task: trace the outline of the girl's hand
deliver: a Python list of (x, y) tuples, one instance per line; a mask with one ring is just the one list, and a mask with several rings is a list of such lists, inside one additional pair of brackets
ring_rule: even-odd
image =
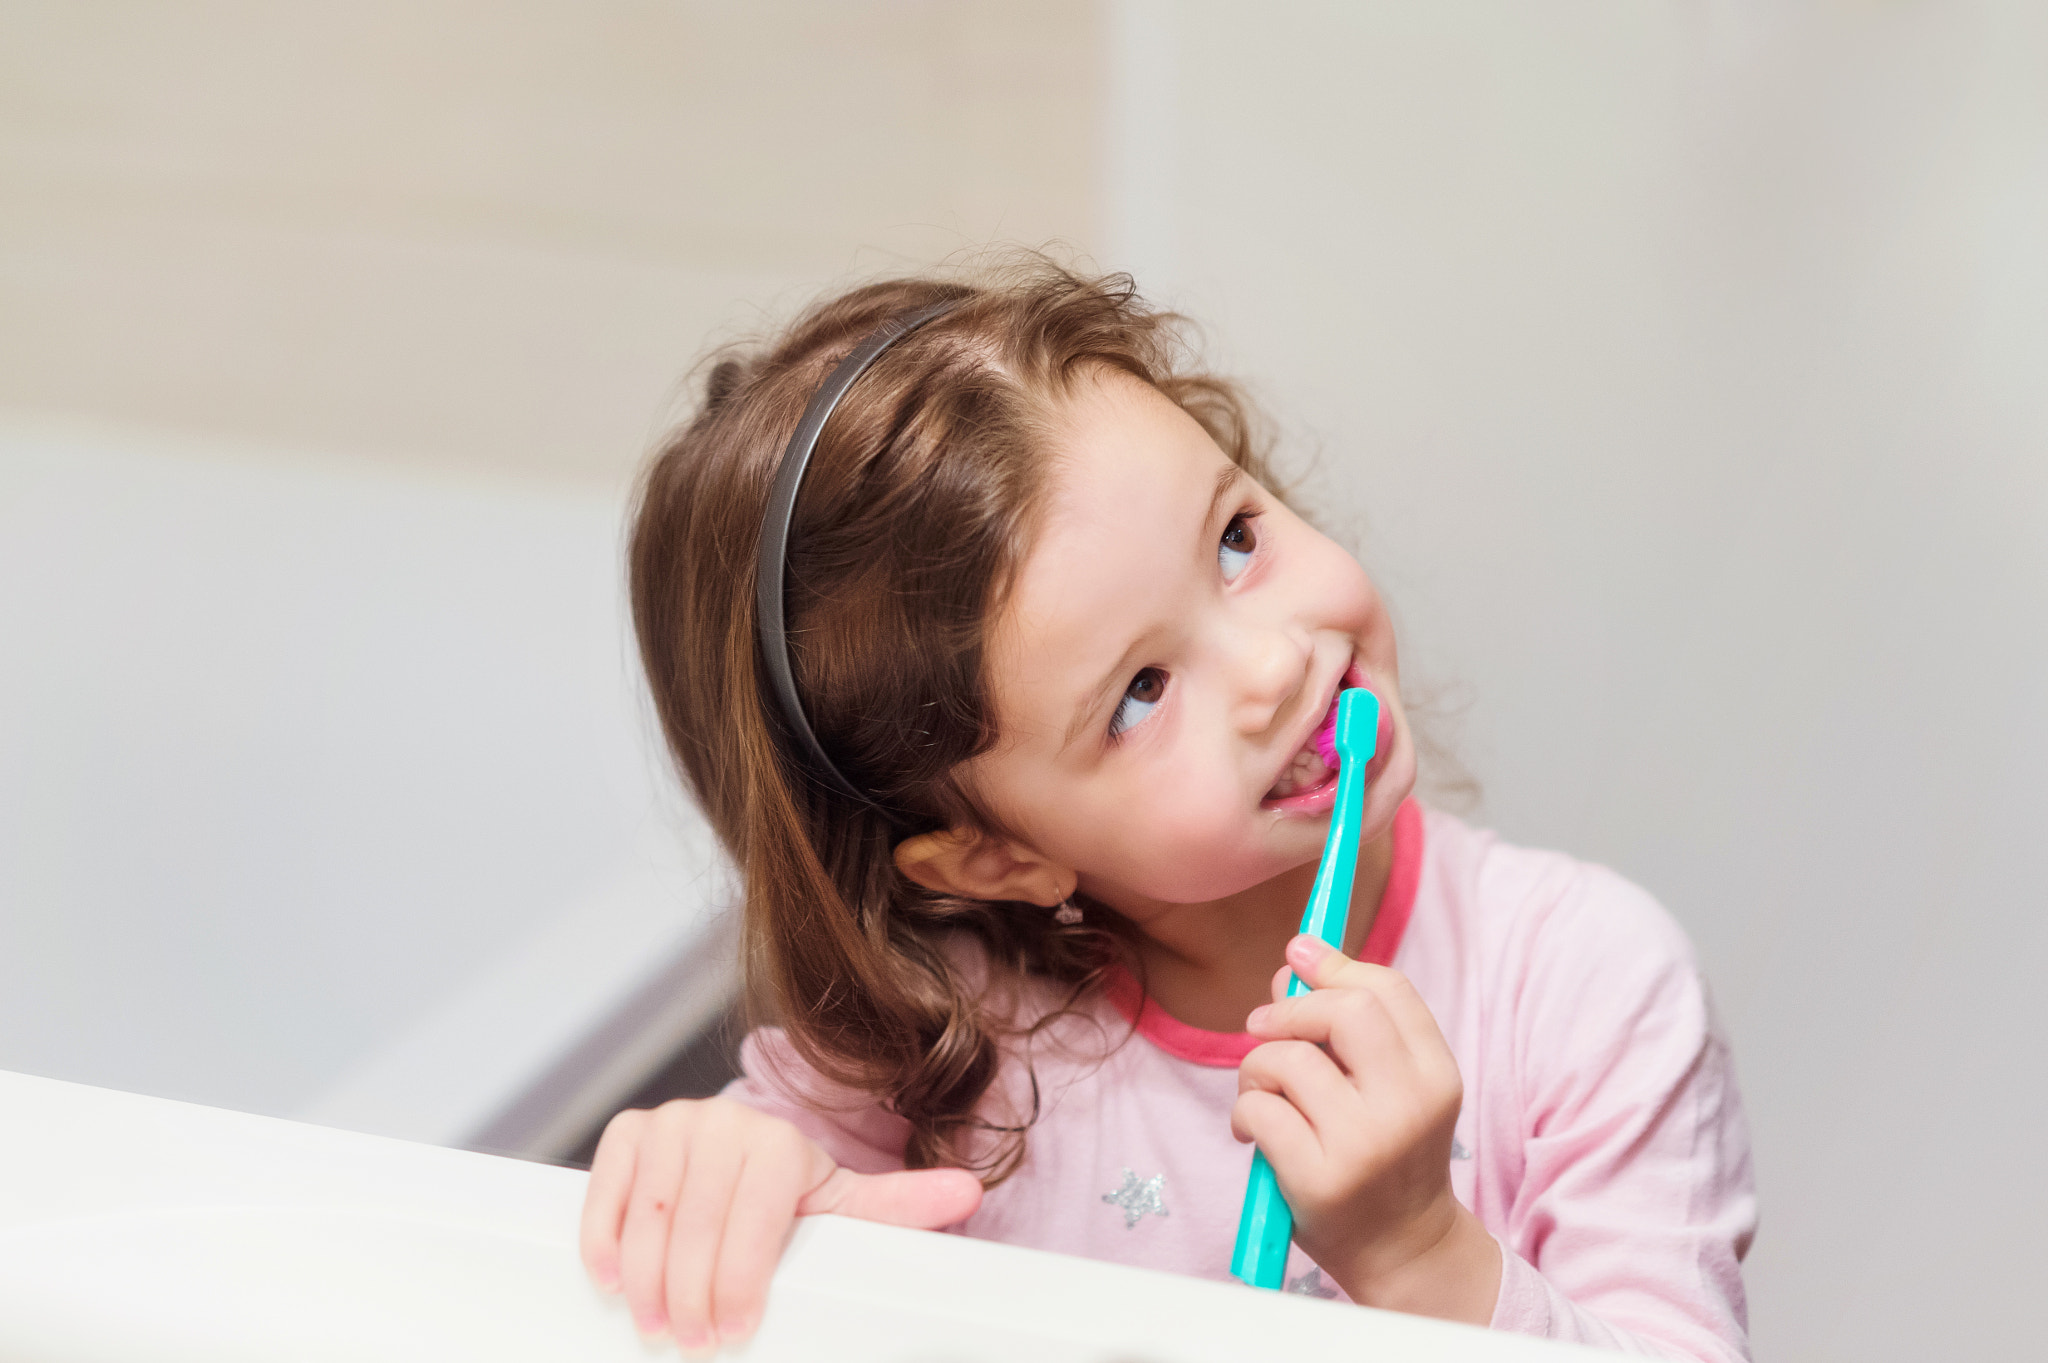
[(1309, 935), (1292, 939), (1286, 958), (1313, 992), (1287, 999), (1288, 969), (1274, 978), (1275, 1003), (1253, 1010), (1246, 1029), (1264, 1041), (1240, 1067), (1240, 1093), (1232, 1114), (1233, 1133), (1264, 1150), (1295, 1217), (1296, 1239), (1310, 1257), (1358, 1303), (1487, 1324), (1498, 1293), (1500, 1262), (1497, 1244), (1451, 1193), (1448, 1158), (1463, 1091), (1457, 1065), (1430, 1011), (1404, 976), (1388, 968), (1354, 961)]
[(973, 1174), (954, 1168), (862, 1176), (837, 1166), (827, 1152), (792, 1125), (727, 1098), (671, 1101), (651, 1110), (621, 1111), (607, 1126), (596, 1151), (581, 1222), (581, 1252), (586, 1269), (601, 1290), (623, 1293), (643, 1336), (672, 1336), (685, 1353), (703, 1353), (747, 1338), (759, 1323), (768, 1284), (796, 1216), (827, 1212), (919, 1228), (936, 1228), (959, 1222), (978, 1208), (983, 1189)]

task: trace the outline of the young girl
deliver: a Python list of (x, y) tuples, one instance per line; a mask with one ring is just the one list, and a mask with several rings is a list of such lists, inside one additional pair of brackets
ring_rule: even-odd
[[(1175, 317), (1147, 310), (1122, 276), (1094, 280), (1031, 261), (975, 286), (915, 279), (862, 287), (812, 309), (762, 352), (716, 365), (703, 408), (647, 472), (630, 549), (635, 626), (668, 745), (743, 876), (746, 978), (776, 1024), (753, 1032), (726, 1096), (619, 1114), (598, 1146), (585, 1209), (582, 1253), (599, 1286), (624, 1292), (639, 1329), (700, 1353), (751, 1334), (793, 1217), (828, 1211), (1225, 1279), (1252, 1151), (1265, 1151), (1296, 1219), (1289, 1289), (1563, 1339), (1701, 1360), (1747, 1356), (1740, 1263), (1755, 1225), (1746, 1135), (1729, 1064), (1685, 937), (1650, 898), (1612, 873), (1556, 854), (1511, 848), (1409, 798), (1416, 768), (1388, 612), (1361, 568), (1273, 490), (1237, 389), (1189, 367)], [(1382, 701), (1345, 952), (1294, 934), (1321, 853), (1337, 784), (1315, 744), (1346, 686), (1368, 686)], [(1290, 967), (1315, 989), (1285, 1000)]]

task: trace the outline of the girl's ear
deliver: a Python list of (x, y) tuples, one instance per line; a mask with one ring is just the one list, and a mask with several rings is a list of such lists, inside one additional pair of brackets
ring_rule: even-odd
[(893, 857), (899, 872), (915, 883), (935, 892), (982, 900), (1022, 901), (1050, 908), (1063, 903), (1074, 891), (1078, 878), (1073, 871), (1053, 863), (1022, 843), (977, 829), (958, 827), (909, 837), (895, 847)]

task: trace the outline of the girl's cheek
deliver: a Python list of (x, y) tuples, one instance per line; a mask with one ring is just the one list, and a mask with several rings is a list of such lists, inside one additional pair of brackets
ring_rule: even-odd
[(1356, 558), (1342, 546), (1305, 526), (1307, 540), (1300, 545), (1295, 564), (1303, 587), (1321, 597), (1316, 610), (1328, 625), (1360, 636), (1368, 653), (1378, 652), (1380, 636), (1385, 636), (1384, 648), (1391, 654), (1391, 633), (1383, 602), (1376, 587)]
[(1265, 864), (1262, 850), (1247, 844), (1242, 811), (1196, 800), (1186, 800), (1152, 809), (1142, 829), (1133, 828), (1130, 846), (1147, 848), (1135, 870), (1148, 895), (1176, 902), (1196, 902), (1234, 893), (1265, 880), (1279, 869)]

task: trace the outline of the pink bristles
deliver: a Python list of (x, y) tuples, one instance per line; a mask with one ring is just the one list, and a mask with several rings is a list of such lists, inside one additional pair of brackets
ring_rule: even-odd
[(1328, 769), (1335, 770), (1339, 768), (1340, 761), (1335, 745), (1336, 711), (1334, 707), (1322, 727), (1317, 730), (1314, 739), (1316, 750)]

